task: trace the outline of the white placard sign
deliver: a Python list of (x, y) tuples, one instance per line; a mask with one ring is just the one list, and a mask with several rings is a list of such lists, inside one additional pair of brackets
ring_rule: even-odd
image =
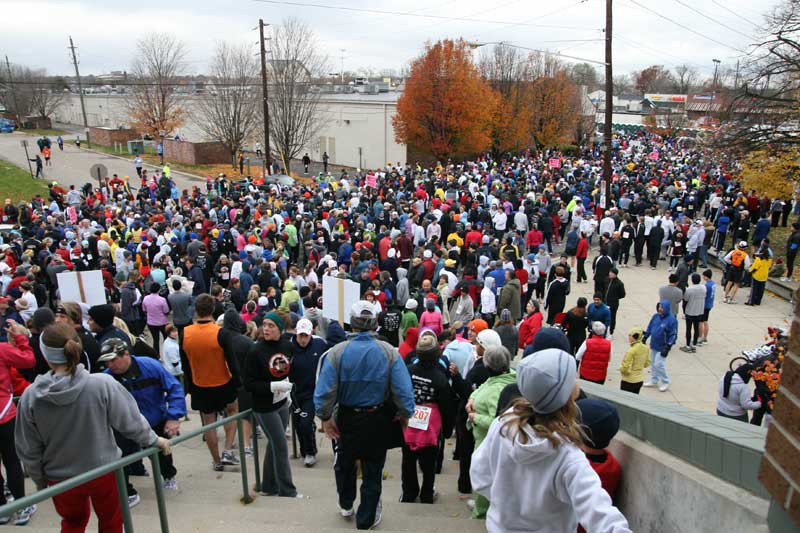
[(350, 324), (350, 307), (360, 300), (360, 284), (350, 280), (327, 275), (323, 277), (323, 304), (322, 313), (324, 317), (330, 320), (335, 320), (342, 324)]
[(61, 301), (72, 301), (84, 303), (90, 306), (106, 304), (107, 303), (102, 274), (101, 270), (92, 270), (94, 271), (72, 272), (62, 272), (57, 274), (57, 278), (59, 289), (59, 293)]

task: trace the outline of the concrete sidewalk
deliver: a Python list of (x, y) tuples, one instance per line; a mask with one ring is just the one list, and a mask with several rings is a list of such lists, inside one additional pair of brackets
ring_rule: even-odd
[[(49, 181), (55, 180), (62, 184), (79, 187), (88, 182), (96, 183), (96, 177), (90, 176), (89, 171), (94, 164), (103, 164), (107, 169), (110, 175), (129, 176), (131, 185), (138, 188), (139, 182), (133, 162), (125, 158), (75, 147), (73, 138), (66, 137), (64, 150), (60, 151), (54, 142), (50, 167), (44, 167), (44, 178)], [(18, 132), (0, 135), (0, 157), (24, 169), (28, 168), (24, 149), (19, 141), (28, 140), (28, 153), (32, 159), (39, 151), (35, 141), (40, 137)], [(173, 170), (171, 175), (180, 189), (206, 183), (202, 178)], [(144, 168), (151, 172), (159, 168), (145, 163)]]

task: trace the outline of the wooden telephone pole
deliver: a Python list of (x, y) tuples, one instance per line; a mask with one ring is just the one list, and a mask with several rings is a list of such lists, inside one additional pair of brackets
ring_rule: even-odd
[(611, 157), (612, 128), (613, 110), (613, 79), (612, 56), (612, 0), (606, 0), (605, 50), (605, 112), (603, 136), (603, 144), (605, 148), (603, 155), (603, 187), (601, 191), (601, 197), (605, 199), (601, 206), (604, 209), (610, 206), (610, 183), (612, 174)]
[(270, 143), (269, 110), (267, 74), (266, 51), (264, 30), (265, 26), (263, 19), (259, 19), (260, 51), (263, 103), (264, 129), (264, 139), (265, 143), (264, 147), (266, 159), (266, 174), (272, 173), (272, 167)]

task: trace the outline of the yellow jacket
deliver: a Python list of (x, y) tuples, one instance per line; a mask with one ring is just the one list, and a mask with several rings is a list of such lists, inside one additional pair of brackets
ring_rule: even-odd
[(630, 347), (623, 359), (620, 366), (620, 371), (622, 380), (631, 383), (636, 383), (644, 381), (644, 374), (643, 369), (651, 365), (650, 355), (648, 347), (641, 342), (635, 342)]
[(772, 266), (773, 260), (770, 258), (764, 259), (757, 257), (749, 270), (752, 274), (752, 278), (757, 281), (764, 282), (768, 280), (769, 271)]

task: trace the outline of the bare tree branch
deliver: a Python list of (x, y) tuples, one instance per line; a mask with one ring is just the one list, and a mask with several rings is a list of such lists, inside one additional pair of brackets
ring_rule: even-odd
[(258, 93), (254, 88), (258, 78), (258, 65), (251, 47), (244, 45), (239, 46), (223, 43), (217, 47), (211, 62), (209, 76), (213, 82), (196, 104), (197, 112), (196, 120), (199, 127), (208, 137), (224, 144), (231, 155), (232, 165), (238, 151), (253, 133), (258, 123)]
[(187, 51), (184, 44), (171, 35), (158, 33), (147, 35), (137, 42), (136, 57), (132, 65), (130, 76), (137, 83), (132, 86), (131, 98), (127, 99), (128, 112), (136, 129), (157, 138), (161, 135), (168, 135), (183, 122), (185, 110), (178, 100), (175, 91), (179, 76), (184, 71), (184, 61)]
[(318, 136), (323, 124), (323, 119), (319, 108), (320, 93), (313, 88), (309, 82), (324, 75), (327, 71), (327, 57), (321, 52), (312, 28), (303, 22), (290, 18), (274, 28), (271, 35), (270, 46), (272, 57), (268, 73), (269, 95), (270, 146), (275, 149), (287, 170), (291, 160), (299, 155), (300, 151)]

